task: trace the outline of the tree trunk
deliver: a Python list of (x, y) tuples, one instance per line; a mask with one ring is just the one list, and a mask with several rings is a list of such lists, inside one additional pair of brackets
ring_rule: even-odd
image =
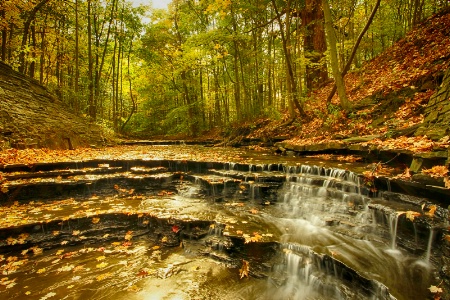
[(45, 49), (46, 45), (45, 40), (45, 35), (46, 31), (44, 25), (41, 29), (41, 42), (40, 64), (40, 70), (39, 81), (41, 85), (44, 84), (44, 79), (45, 61)]
[(31, 24), (31, 31), (32, 49), (32, 57), (33, 59), (30, 64), (29, 72), (29, 76), (32, 78), (34, 78), (35, 74), (36, 62), (35, 60), (36, 56), (36, 30), (34, 22), (32, 26)]
[[(305, 112), (299, 102), (297, 92), (294, 74), (292, 66), (290, 51), (290, 45), (288, 45), (288, 39), (286, 39), (285, 34), (283, 28), (284, 28), (280, 13), (278, 11), (275, 1), (271, 0), (273, 6), (275, 11), (278, 22), (280, 26), (280, 34), (281, 32), (283, 50), (285, 55), (285, 60), (287, 71), (286, 73), (287, 77), (287, 92), (290, 108), (291, 118), (295, 118), (295, 113), (292, 107), (295, 106), (299, 111), (301, 117), (306, 118), (307, 116)], [(288, 11), (290, 8), (290, 0), (288, 0), (288, 5), (287, 3)], [(289, 30), (290, 29), (286, 28), (286, 33), (289, 37)], [(289, 11), (286, 14), (286, 19), (289, 19)]]
[[(111, 32), (112, 23), (114, 19), (114, 14), (117, 9), (117, 0), (112, 0), (111, 8), (108, 26), (107, 32), (100, 61), (101, 62), (98, 62), (99, 58), (97, 53), (96, 58), (96, 68), (94, 84), (96, 102), (100, 97), (100, 83), (102, 76), (105, 59), (108, 47), (109, 40)], [(96, 45), (99, 49), (100, 48), (100, 44), (99, 35), (100, 34), (96, 33)]]
[(133, 115), (137, 110), (137, 101), (134, 97), (132, 89), (132, 81), (130, 73), (130, 59), (132, 51), (132, 39), (134, 38), (131, 38), (130, 47), (128, 54), (127, 63), (128, 68), (127, 69), (128, 76), (129, 82), (129, 88), (130, 98), (132, 102), (132, 109), (127, 119), (123, 124), (120, 131), (123, 132), (125, 127), (131, 119)]
[(302, 22), (305, 26), (304, 45), (305, 56), (309, 61), (306, 65), (306, 85), (307, 89), (312, 89), (320, 87), (325, 82), (328, 80), (328, 74), (325, 61), (325, 53), (327, 49), (326, 45), (325, 34), (323, 23), (324, 18), (320, 0), (306, 0), (305, 7), (301, 12)]
[(336, 39), (332, 21), (331, 12), (329, 5), (327, 0), (322, 0), (324, 14), (325, 20), (325, 26), (329, 43), (332, 70), (340, 100), (341, 106), (344, 110), (348, 110), (352, 107), (346, 95), (345, 84), (342, 75), (339, 69), (339, 64), (337, 52)]
[[(1, 60), (5, 62), (6, 62), (7, 46), (7, 27), (4, 27), (2, 30), (2, 35), (1, 39), (2, 43), (1, 56)], [(4, 10), (2, 10), (0, 14), (1, 18), (5, 18), (5, 14), (6, 15)]]
[(19, 67), (18, 69), (20, 73), (24, 73), (25, 71), (25, 50), (27, 43), (29, 31), (31, 23), (35, 18), (36, 14), (49, 0), (43, 0), (37, 4), (31, 11), (24, 23), (22, 39), (20, 52), (19, 57)]
[(74, 106), (74, 110), (77, 115), (79, 112), (80, 107), (79, 102), (79, 79), (80, 75), (79, 68), (79, 30), (78, 9), (78, 0), (75, 0), (75, 78), (74, 87), (75, 93)]
[(96, 109), (94, 105), (94, 87), (93, 68), (93, 64), (92, 41), (92, 9), (91, 0), (87, 0), (87, 7), (88, 29), (87, 27), (88, 35), (88, 82), (89, 80), (88, 87), (89, 91), (88, 106), (89, 116), (93, 122), (96, 118)]
[[(345, 78), (344, 77), (350, 69), (352, 62), (352, 61), (355, 56), (357, 52), (357, 50), (362, 39), (369, 28), (380, 5), (381, 1), (382, 0), (377, 0), (377, 1), (365, 26), (359, 35), (353, 47), (352, 51), (348, 60), (341, 74), (342, 77)], [(327, 99), (327, 103), (330, 103), (337, 89), (336, 83), (332, 89)]]

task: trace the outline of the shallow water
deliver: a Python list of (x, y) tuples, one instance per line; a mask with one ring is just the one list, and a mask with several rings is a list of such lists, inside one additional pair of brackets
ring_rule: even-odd
[[(10, 199), (15, 197), (17, 202), (8, 201), (0, 208), (1, 238), (0, 297), (11, 299), (259, 299), (414, 299), (430, 297), (428, 287), (435, 284), (437, 239), (429, 239), (424, 227), (405, 218), (405, 211), (416, 211), (427, 224), (420, 206), (389, 201), (369, 195), (360, 178), (351, 172), (329, 166), (364, 169), (364, 164), (331, 163), (313, 159), (274, 157), (268, 154), (240, 152), (239, 156), (252, 164), (223, 163), (221, 168), (206, 168), (196, 163), (162, 162), (159, 169), (148, 166), (144, 161), (126, 161), (126, 167), (112, 167), (107, 160), (102, 167), (83, 170), (84, 174), (66, 175), (71, 170), (55, 170), (50, 174), (24, 172), (15, 174), (6, 185)], [(249, 276), (242, 275), (243, 260), (249, 262)], [(436, 229), (435, 236), (439, 234), (439, 222), (433, 218)], [(311, 168), (306, 162), (317, 165)]]

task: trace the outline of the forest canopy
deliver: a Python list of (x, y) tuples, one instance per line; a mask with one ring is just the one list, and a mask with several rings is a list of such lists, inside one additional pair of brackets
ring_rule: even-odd
[(349, 103), (345, 101), (345, 87), (339, 88), (339, 78), (346, 73), (358, 70), (361, 66), (395, 43), (424, 19), (448, 5), (448, 1), (438, 0), (338, 0), (173, 0), (167, 10), (155, 9), (150, 5), (135, 7), (130, 1), (120, 0), (3, 0), (0, 5), (1, 59), (22, 73), (34, 78), (54, 92), (72, 111), (117, 132), (143, 136), (184, 133), (194, 136), (215, 128), (227, 129), (233, 124), (251, 121), (262, 116), (274, 119), (280, 118), (282, 113), (287, 111), (292, 118), (307, 119), (304, 107), (310, 101), (312, 92), (331, 82), (337, 82), (341, 109), (348, 109)]

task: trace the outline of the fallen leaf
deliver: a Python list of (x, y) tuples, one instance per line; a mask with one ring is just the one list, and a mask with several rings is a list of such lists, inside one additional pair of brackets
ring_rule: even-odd
[(432, 285), (427, 289), (429, 289), (431, 293), (441, 293), (443, 292), (442, 288), (437, 287), (437, 286)]
[(125, 236), (125, 240), (130, 241), (132, 239), (132, 235), (133, 231), (128, 231)]
[(45, 296), (44, 296), (39, 299), (40, 300), (45, 300), (52, 297), (56, 295), (56, 293), (52, 292), (47, 293)]
[(431, 205), (429, 211), (425, 213), (427, 215), (431, 217), (434, 217), (435, 212), (437, 208), (437, 206), (435, 205)]
[(97, 268), (103, 268), (107, 266), (109, 264), (105, 262), (103, 262), (101, 263), (96, 265)]
[(410, 221), (414, 221), (415, 217), (420, 216), (421, 214), (417, 212), (411, 211), (407, 211), (406, 214), (406, 218), (410, 220)]
[(65, 272), (70, 271), (74, 269), (74, 265), (66, 265), (60, 268), (58, 268), (58, 272)]
[(180, 227), (176, 225), (173, 225), (172, 228), (172, 230), (174, 233), (178, 233), (180, 231)]
[(109, 273), (105, 273), (98, 276), (96, 278), (97, 281), (101, 281), (110, 277), (112, 277), (113, 274), (108, 272)]
[(245, 260), (242, 260), (242, 266), (239, 271), (240, 277), (241, 280), (244, 276), (248, 278), (249, 276), (249, 262)]
[(427, 174), (433, 177), (444, 177), (448, 176), (448, 173), (449, 171), (446, 166), (438, 165), (436, 166), (434, 166), (430, 169), (426, 169), (422, 170), (422, 173)]
[(99, 223), (100, 219), (100, 218), (95, 217), (92, 219), (92, 223), (95, 224)]

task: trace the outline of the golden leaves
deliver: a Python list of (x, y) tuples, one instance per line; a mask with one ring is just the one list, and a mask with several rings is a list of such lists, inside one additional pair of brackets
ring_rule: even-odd
[(76, 267), (73, 265), (66, 265), (57, 269), (58, 272), (66, 272), (71, 271)]
[(100, 218), (95, 217), (92, 219), (92, 223), (95, 224), (99, 223), (100, 222)]
[(446, 188), (450, 189), (450, 176), (449, 178), (448, 176), (444, 178), (444, 180), (445, 188)]
[(430, 217), (434, 217), (435, 211), (437, 210), (437, 206), (436, 205), (432, 205), (429, 207), (429, 211), (425, 213), (426, 215)]
[(261, 241), (263, 238), (264, 237), (257, 232), (253, 232), (253, 235), (251, 236), (248, 234), (243, 234), (242, 236), (244, 237), (246, 245), (248, 243), (257, 242)]
[(96, 265), (96, 268), (103, 268), (109, 265), (107, 264), (109, 263), (103, 262), (101, 263)]
[(423, 168), (422, 173), (429, 175), (433, 177), (447, 177), (449, 171), (447, 167), (445, 166), (439, 165), (435, 165), (437, 166), (434, 166), (430, 169), (424, 169)]
[(244, 277), (249, 277), (249, 262), (245, 260), (242, 260), (242, 266), (239, 270), (240, 278), (241, 279)]
[(410, 221), (414, 221), (415, 217), (416, 217), (421, 215), (422, 214), (417, 212), (411, 211), (407, 211), (406, 214), (406, 218), (410, 220)]
[(126, 241), (130, 241), (132, 239), (133, 235), (133, 231), (128, 231), (125, 235), (125, 237), (124, 237)]
[(108, 278), (112, 277), (113, 275), (112, 273), (108, 272), (109, 273), (105, 273), (98, 276), (96, 278), (97, 281), (101, 281)]
[(443, 293), (443, 289), (440, 287), (439, 287), (442, 282), (440, 284), (436, 286), (434, 285), (432, 285), (428, 288), (433, 295), (433, 299), (436, 300), (440, 300), (441, 298), (441, 294)]
[(410, 168), (408, 167), (406, 167), (403, 173), (395, 176), (394, 178), (402, 179), (407, 180), (411, 179), (412, 176), (410, 172)]

